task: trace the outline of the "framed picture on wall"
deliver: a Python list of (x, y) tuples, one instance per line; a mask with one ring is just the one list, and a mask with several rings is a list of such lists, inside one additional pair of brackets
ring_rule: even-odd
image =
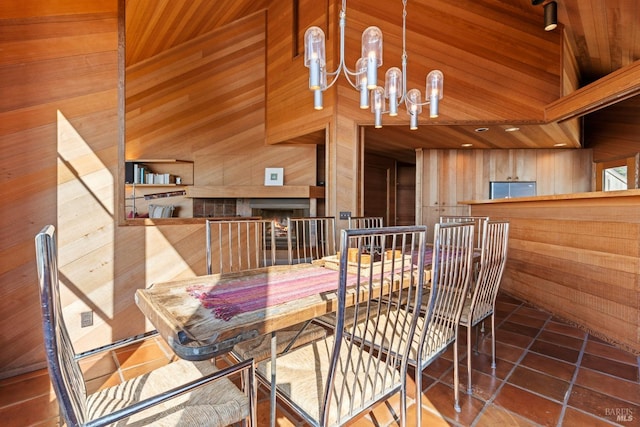
[(283, 186), (283, 180), (284, 168), (265, 168), (265, 181), (264, 186)]

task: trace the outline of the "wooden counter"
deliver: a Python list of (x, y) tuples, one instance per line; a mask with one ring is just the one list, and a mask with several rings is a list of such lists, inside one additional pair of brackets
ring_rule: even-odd
[(471, 206), (471, 214), (487, 216), (494, 219), (506, 219), (511, 222), (508, 260), (501, 289), (573, 323), (601, 338), (640, 355), (640, 189), (610, 192), (596, 192), (495, 200), (485, 200), (461, 202)]

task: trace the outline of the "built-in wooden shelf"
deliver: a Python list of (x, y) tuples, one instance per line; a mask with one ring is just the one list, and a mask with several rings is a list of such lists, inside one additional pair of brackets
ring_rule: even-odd
[(229, 186), (191, 186), (186, 188), (186, 196), (193, 198), (298, 198), (321, 199), (325, 199), (325, 187), (317, 186), (257, 186), (231, 185)]

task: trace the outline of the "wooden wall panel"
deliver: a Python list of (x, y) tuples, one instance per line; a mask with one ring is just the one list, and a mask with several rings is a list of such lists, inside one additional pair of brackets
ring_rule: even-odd
[[(3, 55), (0, 59), (0, 91), (11, 94), (0, 101), (0, 162), (4, 184), (0, 247), (0, 314), (3, 320), (0, 330), (0, 378), (44, 366), (44, 358), (37, 292), (33, 236), (49, 222), (57, 226), (64, 311), (77, 352), (142, 331), (150, 327), (133, 301), (135, 290), (158, 281), (204, 273), (204, 223), (189, 223), (142, 227), (117, 225), (116, 192), (123, 190), (118, 180), (117, 49), (117, 0), (102, 0), (94, 2), (75, 2), (71, 11), (63, 1), (50, 6), (49, 14), (0, 20), (3, 31)], [(264, 14), (259, 14), (249, 25), (254, 35), (256, 26), (263, 32), (253, 38), (260, 47), (247, 61), (259, 70), (246, 85), (260, 107), (246, 107), (242, 91), (226, 91), (227, 99), (211, 99), (227, 115), (215, 114), (207, 130), (201, 129), (204, 115), (175, 113), (179, 119), (194, 118), (187, 133), (153, 132), (158, 124), (144, 124), (130, 148), (130, 156), (162, 156), (211, 161), (195, 169), (196, 180), (203, 184), (245, 182), (263, 184), (264, 167), (285, 166), (285, 182), (315, 185), (315, 145), (272, 147), (264, 146), (265, 88)], [(94, 311), (94, 326), (80, 329), (80, 312)], [(168, 93), (146, 87), (146, 95), (167, 103)], [(160, 133), (172, 135), (165, 147), (156, 146)], [(193, 86), (202, 99), (211, 94), (195, 82)], [(220, 159), (214, 153), (220, 152), (228, 167), (216, 174)], [(213, 72), (223, 74), (225, 67), (216, 62)], [(227, 50), (230, 60), (239, 59)], [(238, 69), (228, 67), (227, 76)], [(212, 47), (219, 56), (223, 50)], [(237, 51), (247, 53), (245, 46)]]
[(638, 277), (640, 270), (640, 216), (637, 207), (640, 202), (640, 191), (634, 190), (627, 193), (610, 194), (587, 193), (549, 198), (539, 197), (526, 200), (472, 205), (472, 214), (489, 216), (498, 219), (507, 219), (511, 222), (508, 260), (502, 284), (502, 289), (575, 324), (601, 338), (640, 355), (640, 321), (638, 317), (640, 288)]
[(636, 96), (599, 111), (584, 116), (585, 140), (585, 146), (592, 149), (594, 161), (603, 161), (631, 157), (640, 151), (640, 97)]
[[(127, 129), (126, 158), (174, 158), (194, 161), (194, 185), (263, 185), (265, 167), (285, 167), (284, 185), (316, 185), (316, 146), (309, 144), (292, 144), (269, 147), (264, 144), (265, 114), (266, 13), (255, 13), (243, 19), (195, 38), (127, 68)], [(165, 199), (162, 204), (174, 204), (175, 200)]]

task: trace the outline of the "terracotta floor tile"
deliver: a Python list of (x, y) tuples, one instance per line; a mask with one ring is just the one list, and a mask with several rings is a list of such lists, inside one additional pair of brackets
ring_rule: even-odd
[(167, 365), (168, 361), (161, 359), (153, 359), (145, 363), (139, 364), (126, 369), (121, 369), (122, 374), (125, 381), (137, 376), (141, 375), (152, 370), (157, 369), (163, 366)]
[(564, 397), (569, 387), (570, 383), (528, 368), (519, 366), (515, 368), (514, 372), (507, 378), (508, 383), (518, 386), (545, 396), (556, 401), (563, 402)]
[(532, 317), (525, 314), (521, 314), (520, 310), (510, 315), (507, 322), (515, 323), (521, 325), (528, 326), (534, 328), (539, 329), (545, 325), (546, 319), (541, 319), (536, 317)]
[(544, 341), (536, 340), (528, 350), (544, 355), (558, 359), (571, 363), (576, 363), (579, 355), (579, 351), (554, 344)]
[(632, 365), (638, 365), (638, 357), (608, 344), (590, 339), (587, 342), (585, 349), (585, 353), (587, 353), (609, 359)]
[(542, 425), (551, 426), (556, 426), (563, 405), (532, 393), (509, 384), (505, 384), (496, 397), (494, 404), (502, 407), (508, 410), (526, 418), (526, 419), (533, 420)]
[(120, 384), (122, 382), (121, 377), (119, 372), (113, 372), (113, 373), (106, 375), (102, 377), (94, 378), (90, 380), (85, 382), (86, 390), (88, 394), (92, 394), (100, 390)]
[[(520, 347), (516, 347), (508, 344), (497, 341), (496, 344), (496, 353), (497, 363), (502, 360), (514, 363), (518, 361), (526, 350)], [(490, 354), (490, 341), (484, 341), (481, 351), (486, 354)], [(489, 347), (485, 347), (485, 345)]]
[(83, 359), (79, 362), (81, 369), (86, 380), (89, 380), (106, 376), (118, 369), (118, 365), (112, 352), (108, 351), (94, 356)]
[(501, 331), (507, 331), (528, 337), (534, 338), (538, 335), (540, 328), (528, 326), (516, 323), (510, 321), (511, 316), (508, 321), (501, 323), (498, 329), (498, 336)]
[(443, 375), (453, 367), (453, 362), (445, 359), (440, 358), (432, 362), (428, 367), (423, 370), (423, 373), (433, 378), (439, 378)]
[[(502, 384), (502, 380), (496, 376), (472, 370), (472, 395), (485, 402), (491, 398)], [(466, 368), (460, 370), (460, 387), (461, 393), (467, 393), (467, 373)], [(452, 383), (448, 385), (452, 385)]]
[(454, 392), (453, 388), (439, 382), (425, 392), (425, 396), (428, 401), (427, 405), (431, 405), (432, 408), (436, 410), (438, 414), (462, 425), (470, 425), (478, 414), (484, 405), (483, 402), (473, 397), (461, 392), (460, 395), (460, 401), (461, 413), (456, 412), (454, 408)]
[(590, 389), (575, 384), (572, 388), (568, 403), (569, 406), (576, 408), (600, 418), (615, 422), (619, 414), (631, 414), (637, 421), (640, 414), (640, 405), (635, 405)]
[(489, 405), (480, 415), (476, 424), (476, 427), (531, 427), (538, 426), (538, 424), (526, 419), (503, 408), (493, 405)]
[(587, 334), (583, 331), (576, 327), (565, 323), (561, 323), (556, 321), (550, 321), (545, 325), (544, 330), (562, 334), (574, 337), (580, 339), (584, 339)]
[(522, 361), (521, 365), (544, 373), (565, 381), (570, 381), (573, 377), (576, 367), (575, 365), (538, 354), (529, 351)]
[(575, 383), (584, 387), (627, 401), (640, 405), (640, 382), (622, 380), (618, 378), (592, 370), (585, 368), (580, 368), (576, 379)]
[[(495, 371), (491, 366), (491, 356), (483, 353), (475, 354), (472, 351), (472, 370), (481, 372), (488, 375), (494, 375), (500, 379), (504, 379), (509, 374), (513, 367), (513, 363), (499, 359), (496, 360), (496, 366)], [(466, 371), (466, 360), (460, 363), (460, 371)]]
[(145, 342), (145, 343), (122, 349), (116, 351), (116, 356), (121, 368), (124, 369), (144, 363), (150, 360), (161, 359), (166, 363), (169, 359), (164, 351), (152, 342)]
[(530, 345), (533, 340), (533, 337), (527, 336), (502, 329), (499, 326), (496, 332), (496, 341), (499, 342), (508, 344), (512, 346), (518, 346), (516, 347), (526, 348)]
[(557, 333), (546, 330), (543, 330), (537, 338), (537, 340), (542, 340), (554, 344), (570, 348), (579, 351), (581, 350), (584, 343), (583, 339), (576, 338), (562, 334)]
[(609, 426), (616, 425), (608, 421), (594, 416), (590, 414), (585, 413), (570, 407), (566, 409), (562, 422), (564, 426), (578, 426), (601, 427), (605, 427)]
[[(421, 412), (421, 423), (423, 426), (436, 427), (449, 427), (450, 425), (448, 421), (440, 414), (437, 411), (428, 409), (424, 403)], [(418, 426), (416, 411), (416, 407), (411, 405), (407, 418), (407, 426)]]
[(585, 353), (582, 359), (581, 366), (615, 376), (624, 379), (637, 382), (639, 379), (638, 375), (639, 373), (638, 366), (619, 362), (609, 359)]

